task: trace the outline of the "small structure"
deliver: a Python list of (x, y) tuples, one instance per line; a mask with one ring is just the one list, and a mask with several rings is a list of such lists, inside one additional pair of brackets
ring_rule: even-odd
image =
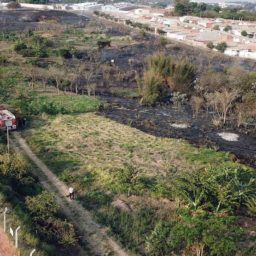
[[(15, 116), (3, 106), (0, 106), (0, 129), (6, 129), (6, 125), (7, 121), (9, 123), (8, 125), (8, 129), (11, 130), (15, 130), (17, 127), (17, 121)], [(10, 124), (12, 125), (9, 125)]]

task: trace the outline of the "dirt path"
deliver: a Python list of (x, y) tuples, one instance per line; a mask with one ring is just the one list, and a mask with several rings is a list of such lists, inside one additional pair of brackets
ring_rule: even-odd
[(10, 241), (9, 238), (6, 233), (5, 234), (2, 228), (0, 228), (0, 256), (17, 256), (16, 251), (14, 247)]
[(45, 189), (51, 192), (55, 195), (57, 201), (63, 212), (75, 225), (78, 229), (82, 237), (83, 241), (87, 244), (89, 248), (93, 253), (89, 255), (107, 255), (128, 256), (128, 254), (112, 239), (107, 235), (105, 230), (99, 225), (94, 221), (90, 213), (86, 210), (76, 201), (72, 201), (66, 197), (68, 189), (68, 187), (56, 177), (50, 169), (32, 152), (30, 148), (25, 141), (18, 132), (14, 132), (11, 141), (13, 145), (18, 150), (24, 153), (38, 168), (36, 173)]

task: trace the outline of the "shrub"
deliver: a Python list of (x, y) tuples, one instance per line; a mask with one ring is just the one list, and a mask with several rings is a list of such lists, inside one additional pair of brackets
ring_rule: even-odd
[(28, 48), (26, 44), (23, 42), (15, 44), (14, 49), (16, 52), (21, 52), (19, 51), (24, 50)]
[(181, 60), (183, 61), (179, 61), (175, 66), (175, 67), (171, 81), (172, 81), (171, 86), (172, 89), (180, 92), (183, 93), (191, 94), (191, 93), (194, 88), (194, 81), (196, 76), (195, 69), (194, 65), (187, 60)]
[(199, 171), (191, 173), (184, 173), (178, 176), (174, 181), (173, 186), (174, 190), (173, 192), (179, 197), (191, 208), (196, 209), (201, 208), (206, 209), (210, 209), (217, 212), (221, 210), (230, 211), (237, 209), (246, 204), (247, 197), (253, 196), (256, 191), (256, 175), (251, 170), (242, 168), (236, 169), (227, 168), (218, 170), (213, 169), (206, 171)]
[(54, 241), (61, 245), (66, 246), (74, 245), (77, 241), (73, 225), (67, 222), (60, 219), (57, 214), (59, 210), (59, 208), (53, 196), (45, 191), (33, 197), (27, 197), (25, 202), (28, 209), (32, 217), (33, 221), (36, 226), (35, 229), (37, 229), (39, 233), (49, 241), (53, 242)]
[(153, 105), (158, 101), (164, 96), (163, 87), (163, 82), (162, 78), (156, 71), (152, 70), (149, 70), (145, 72), (142, 79), (142, 84), (140, 88), (140, 92), (142, 96), (141, 100), (141, 104), (146, 105)]
[(220, 29), (219, 25), (214, 25), (213, 28), (213, 30), (220, 30)]
[(21, 8), (21, 7), (20, 3), (16, 2), (10, 2), (7, 4), (7, 8), (10, 9), (16, 9)]
[(247, 31), (243, 30), (241, 33), (242, 36), (246, 37), (248, 35)]
[(208, 41), (207, 46), (209, 49), (213, 49), (214, 47), (214, 46), (213, 42), (209, 42)]
[(68, 59), (72, 58), (72, 56), (71, 52), (67, 49), (62, 48), (64, 49), (59, 49), (58, 54), (58, 55), (66, 59)]
[(28, 209), (33, 217), (34, 220), (39, 221), (43, 221), (53, 216), (58, 212), (59, 208), (54, 199), (53, 195), (45, 191), (40, 194), (36, 196), (32, 197), (27, 197), (26, 200), (26, 205)]
[(256, 198), (255, 196), (253, 197), (249, 197), (246, 201), (246, 205), (248, 210), (251, 214), (256, 215)]
[(196, 96), (192, 96), (190, 101), (193, 111), (194, 114), (197, 115), (202, 107), (204, 102), (204, 99), (201, 97)]
[(233, 28), (229, 25), (227, 25), (224, 29), (225, 32), (231, 31), (232, 29)]
[(223, 53), (224, 51), (225, 53), (225, 49), (226, 50), (228, 46), (227, 46), (226, 42), (221, 42), (223, 43), (218, 43), (215, 48), (219, 51)]

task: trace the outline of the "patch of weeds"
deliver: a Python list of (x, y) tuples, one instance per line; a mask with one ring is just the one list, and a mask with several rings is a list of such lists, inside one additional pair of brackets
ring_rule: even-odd
[(86, 192), (86, 194), (84, 195), (79, 197), (79, 199), (84, 207), (90, 210), (95, 210), (108, 205), (112, 202), (112, 198), (111, 195), (107, 195), (104, 191), (95, 189), (97, 190), (95, 190)]

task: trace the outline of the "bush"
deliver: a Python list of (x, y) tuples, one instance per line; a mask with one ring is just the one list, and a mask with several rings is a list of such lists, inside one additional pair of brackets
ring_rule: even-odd
[(28, 48), (26, 44), (23, 42), (15, 44), (14, 49), (16, 52), (21, 52), (19, 51), (24, 50)]
[(218, 43), (215, 48), (219, 51), (223, 53), (224, 53), (228, 46), (227, 46), (226, 42), (221, 42), (223, 43)]
[(60, 219), (57, 215), (59, 208), (53, 196), (45, 191), (35, 196), (31, 197), (27, 197), (25, 202), (28, 209), (32, 217), (34, 223), (38, 228), (39, 233), (49, 241), (53, 242), (54, 241), (61, 245), (68, 246), (76, 244), (77, 241), (73, 225), (67, 222)]
[(163, 86), (163, 81), (161, 76), (153, 70), (149, 70), (145, 72), (142, 79), (142, 84), (140, 88), (140, 92), (142, 96), (141, 100), (141, 104), (146, 105), (153, 105), (157, 102), (161, 100), (161, 99), (164, 95)]
[(208, 41), (207, 46), (209, 49), (213, 49), (214, 47), (214, 46), (213, 42), (209, 42)]
[(184, 201), (190, 208), (197, 209), (199, 208), (211, 210), (217, 212), (221, 210), (226, 211), (233, 211), (240, 208), (245, 205), (248, 197), (253, 196), (256, 192), (256, 174), (249, 169), (240, 168), (236, 169), (227, 168), (218, 170), (214, 169), (206, 171), (199, 171), (191, 173), (183, 173), (175, 179), (173, 185), (174, 193)]
[(16, 2), (10, 2), (7, 4), (7, 8), (10, 9), (16, 9), (21, 8), (21, 7), (20, 3)]
[(246, 37), (248, 35), (247, 31), (243, 30), (241, 33), (242, 36)]
[(59, 208), (54, 199), (53, 195), (49, 194), (49, 193), (45, 191), (40, 194), (36, 196), (32, 197), (27, 197), (26, 200), (26, 205), (31, 214), (32, 215), (34, 220), (39, 221), (43, 221), (53, 216), (58, 212)]
[(72, 57), (72, 56), (71, 52), (67, 49), (59, 49), (58, 54), (60, 56), (66, 59), (71, 59)]

